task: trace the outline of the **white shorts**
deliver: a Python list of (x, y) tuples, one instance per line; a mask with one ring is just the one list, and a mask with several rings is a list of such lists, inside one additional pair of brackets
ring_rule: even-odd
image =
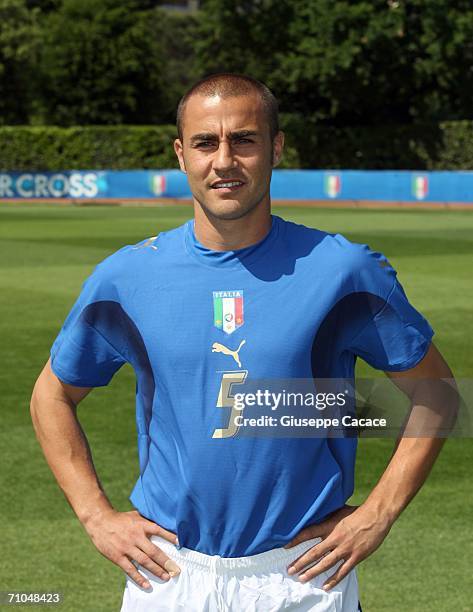
[(291, 549), (277, 548), (257, 555), (235, 558), (225, 558), (203, 554), (183, 547), (179, 549), (174, 545), (158, 536), (151, 536), (151, 541), (177, 563), (181, 570), (179, 575), (164, 582), (141, 566), (137, 568), (150, 582), (152, 588), (145, 590), (139, 587), (127, 576), (121, 612), (175, 612), (181, 610), (185, 612), (275, 612), (281, 610), (328, 612), (358, 612), (358, 588), (356, 570), (352, 570), (338, 585), (328, 592), (322, 590), (323, 583), (339, 565), (303, 584), (296, 577), (287, 575), (287, 566), (321, 539), (316, 538), (299, 544)]

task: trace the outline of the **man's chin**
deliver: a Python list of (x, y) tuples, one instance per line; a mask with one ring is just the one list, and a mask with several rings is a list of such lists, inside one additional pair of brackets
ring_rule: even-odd
[(211, 215), (216, 219), (223, 221), (237, 220), (247, 215), (251, 211), (247, 209), (235, 208), (237, 209), (227, 211), (223, 211), (211, 212)]
[(236, 220), (242, 218), (254, 209), (257, 205), (246, 204), (234, 199), (223, 199), (217, 203), (212, 202), (211, 204), (206, 203), (201, 205), (208, 215), (218, 220)]
[(210, 197), (206, 197), (204, 202), (196, 198), (202, 209), (206, 212), (207, 216), (212, 217), (216, 220), (227, 221), (241, 219), (258, 208), (264, 205), (265, 202), (269, 202), (269, 188), (268, 191), (260, 194), (256, 194), (250, 199), (242, 197), (244, 194), (235, 195), (231, 194), (220, 195), (216, 198), (214, 194), (210, 194)]

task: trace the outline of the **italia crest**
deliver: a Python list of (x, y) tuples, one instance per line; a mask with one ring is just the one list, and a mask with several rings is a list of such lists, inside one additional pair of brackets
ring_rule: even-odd
[(234, 291), (213, 291), (214, 325), (226, 333), (230, 334), (243, 325), (244, 321), (243, 300), (243, 290), (238, 290)]

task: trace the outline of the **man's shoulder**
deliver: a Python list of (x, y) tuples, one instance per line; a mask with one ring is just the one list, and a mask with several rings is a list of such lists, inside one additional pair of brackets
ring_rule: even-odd
[(169, 262), (174, 261), (182, 243), (182, 233), (186, 225), (145, 238), (136, 243), (126, 245), (116, 251), (97, 264), (87, 282), (103, 288), (118, 289), (128, 289), (138, 282), (143, 283), (147, 281), (147, 277), (155, 278), (157, 271), (166, 269)]
[(139, 256), (143, 253), (146, 254), (162, 255), (166, 254), (170, 251), (181, 251), (185, 234), (191, 221), (186, 221), (185, 223), (175, 228), (165, 231), (160, 232), (153, 236), (144, 239), (133, 245), (129, 245), (129, 250)]
[(354, 242), (341, 233), (331, 232), (281, 219), (280, 220), (284, 227), (287, 242), (296, 248), (308, 250), (307, 254), (316, 257), (323, 257), (327, 263), (332, 261), (346, 265), (350, 264), (354, 269), (368, 265), (372, 259), (382, 259), (387, 261), (383, 255), (374, 251), (366, 244)]
[(109, 274), (113, 274), (118, 271), (122, 274), (129, 270), (133, 272), (137, 269), (141, 269), (145, 263), (150, 260), (154, 261), (170, 254), (170, 252), (175, 251), (182, 245), (182, 237), (187, 223), (183, 225), (165, 232), (160, 232), (142, 239), (136, 243), (125, 245), (107, 257), (98, 264), (96, 270), (105, 275)]

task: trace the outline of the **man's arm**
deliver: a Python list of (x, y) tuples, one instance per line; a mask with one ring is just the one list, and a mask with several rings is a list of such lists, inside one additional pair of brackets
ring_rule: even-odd
[(175, 535), (141, 516), (137, 511), (119, 512), (113, 508), (101, 485), (94, 466), (88, 441), (77, 417), (77, 405), (92, 389), (66, 385), (55, 376), (48, 361), (34, 387), (30, 408), (34, 429), (49, 465), (66, 498), (98, 550), (107, 558), (116, 564), (138, 584), (144, 588), (149, 588), (149, 583), (137, 570), (132, 561), (137, 562), (163, 580), (179, 573), (179, 567), (148, 539), (150, 535), (158, 535), (173, 543), (177, 541)]
[[(424, 437), (404, 437), (406, 431), (418, 431), (418, 425), (427, 416), (439, 425), (452, 425), (452, 415), (457, 409), (452, 403), (452, 394), (439, 394), (434, 382), (443, 379), (453, 379), (453, 373), (433, 343), (423, 359), (416, 367), (404, 372), (387, 373), (394, 383), (410, 397), (412, 405), (410, 416), (404, 431), (399, 436), (391, 459), (384, 473), (363, 504), (358, 507), (346, 506), (318, 525), (310, 526), (300, 532), (286, 547), (291, 547), (310, 538), (319, 537), (323, 540), (294, 562), (287, 570), (291, 574), (301, 572), (308, 564), (320, 559), (315, 566), (300, 574), (299, 579), (304, 582), (326, 571), (341, 562), (334, 574), (329, 577), (324, 585), (325, 590), (331, 589), (347, 575), (357, 564), (375, 551), (386, 537), (392, 525), (426, 480), (444, 443), (446, 438)], [(444, 406), (445, 396), (450, 400), (450, 405)], [(445, 384), (440, 382), (440, 390)]]
[(415, 368), (404, 372), (386, 372), (390, 379), (411, 399), (412, 409), (404, 429), (398, 437), (391, 460), (379, 481), (365, 502), (389, 518), (391, 526), (421, 487), (427, 478), (446, 440), (445, 437), (430, 437), (426, 432), (430, 433), (437, 428), (445, 430), (452, 425), (456, 416), (458, 396), (455, 389), (443, 380), (454, 381), (453, 374), (437, 348), (432, 343), (427, 354)]

